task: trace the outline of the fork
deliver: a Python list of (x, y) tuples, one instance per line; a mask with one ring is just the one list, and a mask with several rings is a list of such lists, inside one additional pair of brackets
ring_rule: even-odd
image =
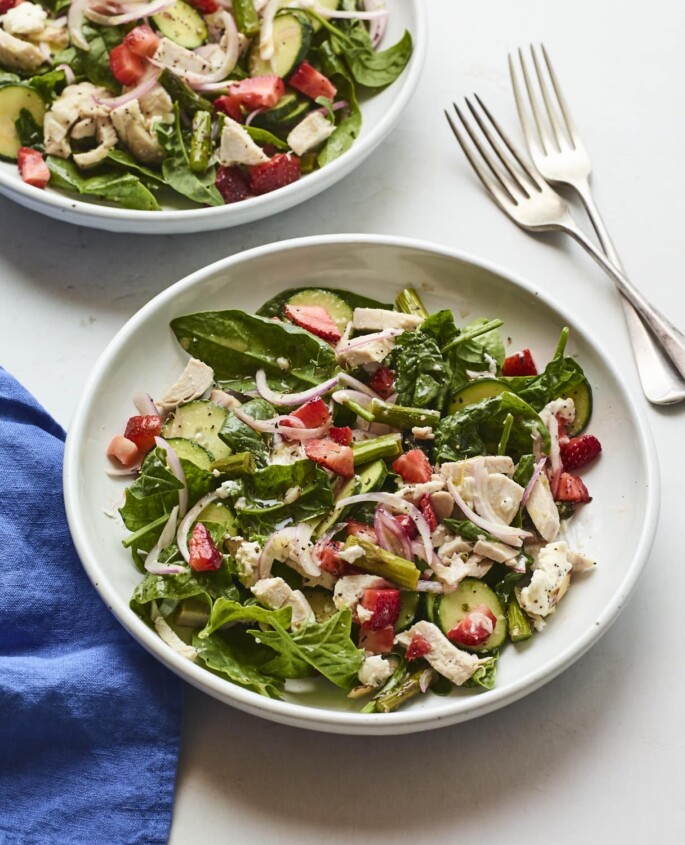
[[(529, 118), (512, 56), (508, 57), (511, 80), (520, 121), (531, 158), (542, 177), (552, 185), (563, 185), (574, 189), (580, 197), (594, 228), (603, 251), (617, 268), (625, 274), (624, 268), (596, 205), (590, 188), (591, 160), (577, 130), (545, 47), (541, 44), (541, 51), (551, 86), (547, 83), (538, 54), (531, 44), (530, 50), (532, 61), (547, 119), (546, 123), (539, 99), (535, 93), (523, 53), (519, 48), (518, 55), (524, 84), (533, 118), (533, 123)], [(685, 380), (676, 373), (658, 351), (651, 335), (631, 304), (623, 296), (621, 300), (632, 343), (636, 363), (645, 395), (653, 404), (671, 404), (685, 400)]]
[(458, 106), (452, 103), (465, 132), (461, 130), (447, 110), (445, 115), (455, 136), (473, 169), (494, 201), (507, 216), (523, 229), (533, 232), (561, 231), (567, 233), (586, 250), (607, 273), (651, 329), (665, 353), (681, 375), (685, 378), (685, 336), (662, 314), (653, 306), (623, 273), (614, 266), (602, 252), (598, 250), (578, 226), (565, 199), (549, 185), (531, 163), (527, 161), (498, 124), (478, 95), (473, 95), (481, 110), (479, 112), (467, 97), (466, 103), (480, 134)]

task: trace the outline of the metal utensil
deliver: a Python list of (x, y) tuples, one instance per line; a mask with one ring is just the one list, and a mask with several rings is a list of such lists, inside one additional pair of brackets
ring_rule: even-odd
[[(541, 51), (547, 73), (543, 71), (543, 63), (532, 44), (530, 48), (532, 61), (544, 108), (544, 112), (534, 88), (523, 52), (519, 48), (518, 55), (523, 79), (530, 107), (527, 112), (514, 61), (509, 55), (509, 68), (514, 95), (521, 124), (531, 158), (542, 177), (552, 185), (564, 185), (573, 189), (580, 197), (594, 228), (601, 246), (611, 263), (625, 274), (624, 268), (594, 200), (590, 185), (592, 166), (589, 155), (579, 135), (545, 47), (541, 44)], [(652, 336), (629, 301), (623, 297), (621, 299), (638, 370), (645, 395), (653, 404), (671, 404), (685, 400), (685, 380), (678, 375), (658, 350)]]
[(599, 251), (578, 226), (572, 215), (568, 204), (542, 177), (532, 164), (526, 160), (504, 132), (479, 97), (475, 95), (480, 112), (467, 97), (466, 103), (480, 133), (454, 102), (454, 108), (465, 133), (446, 110), (445, 115), (457, 140), (474, 170), (488, 192), (499, 207), (520, 227), (531, 232), (560, 231), (569, 234), (589, 253), (614, 281), (620, 291), (631, 303), (654, 333), (656, 339), (680, 374), (685, 378), (685, 336), (643, 296), (633, 283)]

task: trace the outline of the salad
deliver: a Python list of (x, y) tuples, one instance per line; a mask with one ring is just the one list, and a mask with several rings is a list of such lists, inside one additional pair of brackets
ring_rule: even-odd
[(0, 0), (0, 158), (17, 162), (22, 180), (38, 188), (51, 187), (95, 198), (130, 209), (160, 211), (161, 204), (219, 206), (275, 191), (330, 163), (351, 147), (362, 128), (359, 100), (393, 83), (404, 70), (413, 49), (408, 31), (394, 46), (380, 50), (389, 11), (377, 0), (85, 0)]
[(145, 578), (137, 585), (130, 605), (173, 650), (241, 686), (273, 698), (294, 694), (299, 679), (322, 678), (359, 702), (363, 713), (385, 713), (430, 690), (443, 695), (458, 687), (493, 688), (500, 652), (540, 634), (572, 582), (595, 563), (564, 540), (565, 521), (592, 498), (577, 471), (595, 460), (602, 449), (596, 437), (584, 432), (592, 413), (592, 389), (579, 363), (565, 354), (569, 330), (563, 329), (554, 357), (539, 371), (529, 348), (507, 356), (498, 319), (480, 318), (458, 328), (450, 309), (429, 314), (414, 289), (401, 290), (393, 306), (345, 290), (293, 289), (268, 300), (255, 315), (238, 310), (201, 312), (173, 319), (170, 328), (190, 359), (176, 382), (160, 395), (135, 394), (136, 413), (107, 449), (114, 475), (135, 475), (118, 512), (130, 534), (122, 541)]

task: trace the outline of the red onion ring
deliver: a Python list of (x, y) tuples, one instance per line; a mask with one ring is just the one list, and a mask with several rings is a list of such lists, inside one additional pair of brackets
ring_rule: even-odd
[(144, 392), (138, 391), (133, 396), (133, 403), (141, 415), (147, 415), (162, 416), (153, 401), (151, 396)]
[(331, 398), (338, 404), (342, 404), (345, 402), (352, 401), (366, 409), (369, 405), (374, 397), (370, 396), (368, 393), (357, 390), (343, 389), (334, 392)]
[(146, 4), (135, 3), (127, 4), (124, 3), (118, 4), (124, 11), (120, 14), (110, 15), (100, 13), (89, 7), (87, 3), (85, 7), (84, 14), (88, 19), (95, 23), (106, 26), (117, 26), (133, 22), (143, 18), (157, 14), (163, 11), (172, 5), (176, 0), (152, 0), (154, 1)]
[(90, 46), (83, 33), (82, 28), (85, 22), (85, 12), (88, 4), (87, 0), (72, 0), (67, 13), (67, 23), (68, 33), (72, 44), (82, 50), (86, 51), (90, 51)]
[(245, 126), (249, 126), (252, 122), (254, 118), (268, 109), (259, 108), (252, 111), (247, 117), (245, 121)]
[(298, 418), (291, 415), (282, 415), (266, 420), (256, 420), (245, 413), (239, 408), (235, 408), (234, 413), (239, 420), (260, 433), (278, 434), (288, 440), (301, 441), (315, 439), (321, 437), (329, 430), (331, 423), (310, 429), (304, 428), (303, 422)]
[(346, 342), (344, 348), (340, 349), (340, 341), (336, 347), (336, 355), (349, 350), (360, 348), (376, 341), (383, 340), (396, 337), (403, 333), (403, 329), (385, 329), (381, 331), (360, 336)]
[(281, 406), (290, 406), (302, 404), (312, 399), (322, 396), (338, 384), (338, 376), (335, 376), (316, 386), (307, 390), (297, 393), (279, 393), (271, 389), (268, 384), (265, 371), (261, 369), (256, 372), (255, 378), (256, 386), (260, 396), (274, 405)]
[(93, 97), (93, 100), (98, 104), (109, 108), (114, 109), (127, 104), (143, 96), (151, 90), (156, 84), (161, 73), (161, 69), (150, 66), (143, 75), (138, 83), (134, 88), (116, 98), (112, 99)]
[(462, 497), (451, 479), (447, 479), (447, 486), (449, 491), (457, 504), (467, 518), (477, 526), (496, 537), (503, 542), (514, 547), (520, 548), (522, 544), (522, 538), (532, 536), (530, 532), (504, 525), (499, 523), (495, 523), (483, 518), (468, 506)]
[(182, 519), (186, 514), (188, 503), (188, 488), (186, 478), (179, 459), (174, 449), (167, 441), (160, 437), (155, 437), (155, 442), (157, 447), (162, 448), (166, 452), (169, 468), (179, 481), (183, 484), (183, 488), (178, 492), (179, 502), (179, 515)]
[(168, 520), (163, 529), (157, 541), (146, 557), (144, 564), (145, 569), (149, 572), (153, 574), (163, 575), (168, 574), (180, 574), (188, 569), (177, 564), (159, 564), (158, 560), (160, 553), (170, 546), (176, 536), (177, 519), (179, 507), (175, 506), (172, 510)]
[(546, 457), (541, 457), (535, 465), (534, 471), (529, 482), (524, 491), (521, 501), (521, 507), (524, 507), (532, 491), (532, 489), (544, 466), (547, 459)]
[(421, 674), (419, 680), (419, 685), (421, 692), (425, 694), (429, 688), (434, 676), (434, 671), (431, 669), (425, 669)]
[[(377, 49), (383, 37), (388, 19), (387, 14), (383, 17), (377, 17), (370, 20), (369, 34), (373, 48)], [(372, 12), (383, 8), (383, 4), (377, 0), (363, 0), (363, 5), (367, 12)]]
[(405, 531), (395, 518), (380, 505), (376, 510), (374, 520), (374, 527), (380, 547), (409, 561), (414, 562), (414, 555), (411, 543)]
[(333, 103), (330, 108), (322, 107), (315, 110), (324, 115), (327, 115), (330, 110), (334, 112), (348, 107), (348, 101), (343, 100)]
[(192, 525), (202, 511), (207, 505), (221, 497), (219, 491), (212, 491), (204, 496), (190, 509), (182, 520), (178, 528), (176, 535), (176, 542), (180, 552), (185, 561), (189, 563), (189, 553), (187, 536)]
[(75, 82), (75, 75), (71, 67), (67, 64), (61, 64), (56, 66), (55, 70), (61, 70), (64, 72), (67, 85), (73, 85)]
[(355, 390), (365, 394), (369, 397), (378, 399), (382, 399), (382, 397), (370, 387), (359, 380), (344, 372), (338, 374), (338, 381)]

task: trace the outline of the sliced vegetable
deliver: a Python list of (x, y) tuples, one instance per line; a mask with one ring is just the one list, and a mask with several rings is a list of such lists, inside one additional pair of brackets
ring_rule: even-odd
[(194, 49), (201, 46), (206, 40), (208, 35), (207, 27), (203, 18), (195, 9), (182, 0), (177, 0), (172, 6), (157, 14), (152, 16), (153, 21), (160, 32), (172, 41), (188, 49)]
[[(438, 598), (436, 602), (435, 620), (441, 629), (456, 645), (467, 650), (479, 652), (492, 651), (503, 643), (507, 634), (507, 623), (505, 614), (495, 592), (483, 581), (473, 578), (466, 578), (459, 585), (455, 591)], [(482, 619), (488, 619), (491, 623), (490, 631), (484, 636), (488, 626)]]
[(27, 111), (38, 125), (42, 125), (45, 111), (45, 105), (39, 94), (34, 90), (26, 86), (18, 85), (9, 85), (0, 89), (0, 157), (16, 159), (22, 142), (17, 132), (16, 125), (23, 110)]

